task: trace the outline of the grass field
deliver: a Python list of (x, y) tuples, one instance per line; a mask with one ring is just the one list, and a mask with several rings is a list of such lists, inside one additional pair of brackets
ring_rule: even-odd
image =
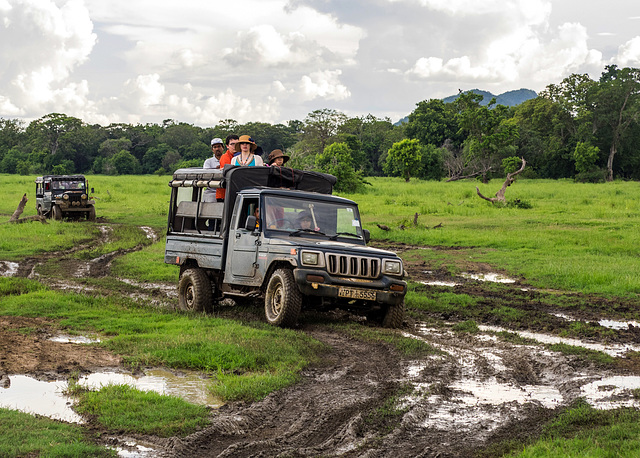
[[(479, 198), (475, 190), (476, 184), (484, 195), (492, 195), (503, 185), (498, 179), (486, 184), (467, 181), (446, 183), (415, 180), (408, 183), (396, 178), (370, 178), (372, 185), (364, 194), (344, 195), (359, 203), (365, 227), (371, 231), (373, 239), (387, 239), (416, 245), (465, 247), (474, 248), (469, 255), (476, 262), (485, 262), (504, 272), (522, 277), (535, 286), (623, 296), (640, 294), (640, 255), (640, 184), (633, 182), (616, 182), (600, 184), (586, 184), (565, 180), (519, 180), (507, 189), (507, 201), (519, 201), (519, 205), (495, 205)], [(89, 176), (90, 187), (95, 189), (97, 216), (125, 225), (150, 226), (162, 233), (166, 225), (167, 205), (169, 197), (168, 176)], [(95, 227), (91, 225), (52, 222), (49, 226), (30, 224), (24, 226), (0, 225), (0, 258), (9, 259), (35, 252), (59, 249), (94, 236)], [(0, 191), (5, 197), (0, 204), (0, 218), (11, 215), (24, 192), (31, 198), (24, 215), (35, 214), (34, 177), (3, 175), (0, 182)], [(441, 262), (456, 272), (455, 258)], [(376, 223), (390, 227), (389, 232), (379, 229)], [(418, 212), (418, 226), (412, 223)], [(123, 262), (119, 268), (127, 269)]]
[[(489, 197), (503, 185), (499, 179), (485, 185), (471, 181), (446, 183), (370, 177), (371, 186), (366, 193), (343, 195), (358, 202), (365, 226), (376, 240), (387, 240), (419, 246), (457, 247), (444, 255), (436, 250), (422, 250), (420, 256), (455, 275), (469, 262), (482, 263), (537, 287), (636, 299), (640, 293), (640, 184), (633, 182), (581, 184), (566, 180), (518, 180), (505, 193), (510, 205), (494, 205), (476, 196), (476, 186)], [(100, 344), (119, 354), (132, 366), (151, 364), (199, 370), (217, 376), (211, 389), (225, 399), (253, 400), (297, 381), (300, 370), (323, 351), (322, 346), (302, 333), (207, 316), (155, 311), (122, 297), (95, 297), (51, 290), (31, 280), (0, 278), (0, 315), (46, 316), (77, 332), (93, 331), (108, 336)], [(35, 215), (34, 178), (0, 174), (0, 260), (17, 261), (25, 257), (87, 244), (72, 255), (79, 259), (91, 259), (107, 252), (144, 246), (114, 260), (111, 275), (141, 282), (177, 282), (177, 268), (163, 263), (164, 239), (169, 191), (169, 176), (89, 176), (90, 187), (95, 189), (97, 221), (5, 224), (25, 192), (30, 199), (23, 216)], [(636, 432), (637, 411), (598, 412), (579, 404), (557, 418), (539, 442), (527, 447), (521, 456), (632, 456), (611, 454), (619, 440), (629, 450), (637, 450)], [(20, 449), (22, 437), (14, 432), (26, 428), (43, 431), (43, 441), (53, 443), (48, 434), (73, 437), (81, 451), (59, 452), (92, 454), (91, 444), (82, 443), (77, 427), (60, 432), (53, 423), (0, 409), (1, 424), (12, 425), (9, 429), (0, 426), (0, 442), (13, 441), (0, 454), (18, 456), (47, 448), (39, 443)], [(141, 393), (106, 390), (96, 396), (77, 393), (85, 398), (83, 408), (94, 415), (117, 418), (120, 414), (105, 411), (112, 401), (124, 399), (120, 413), (160, 402)], [(468, 311), (469, 321), (458, 325), (461, 331), (475, 327), (474, 298), (449, 292), (436, 299), (424, 298), (413, 284), (407, 300), (408, 308), (436, 310), (443, 306)], [(392, 333), (355, 327), (345, 330), (360, 338), (390, 342), (403, 353), (424, 354), (432, 349), (415, 347), (417, 342)], [(178, 426), (171, 420), (154, 423), (153, 434), (171, 434), (192, 431), (195, 426)], [(102, 223), (114, 228), (109, 243), (93, 247), (90, 242), (100, 237)], [(147, 239), (141, 226), (151, 226), (160, 236), (156, 242)], [(171, 412), (190, 406), (168, 404), (163, 408)], [(203, 413), (190, 414), (202, 424)], [(378, 228), (377, 224), (389, 226), (388, 232)], [(121, 428), (116, 422), (108, 427)]]

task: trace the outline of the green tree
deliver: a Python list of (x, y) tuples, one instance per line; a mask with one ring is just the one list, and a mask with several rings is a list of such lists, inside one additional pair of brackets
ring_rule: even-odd
[(353, 161), (348, 145), (344, 143), (333, 143), (325, 148), (322, 154), (315, 155), (315, 166), (318, 170), (335, 176), (337, 179), (334, 189), (339, 192), (355, 192), (364, 188), (365, 182), (360, 171), (354, 170)]
[(42, 145), (47, 147), (51, 154), (55, 155), (61, 145), (65, 135), (72, 131), (80, 128), (83, 124), (81, 120), (77, 118), (58, 113), (51, 113), (31, 122), (27, 128), (27, 134), (37, 142)]
[(324, 152), (326, 146), (332, 143), (338, 133), (339, 126), (346, 121), (347, 117), (342, 113), (335, 110), (327, 109), (320, 109), (308, 114), (304, 121), (303, 130), (301, 134), (301, 141), (303, 144), (300, 150), (303, 154), (320, 154)]
[(136, 174), (140, 173), (140, 166), (139, 162), (130, 152), (125, 150), (121, 150), (113, 156), (110, 160), (111, 165), (115, 168), (115, 172), (120, 175), (129, 174)]
[(578, 142), (574, 151), (573, 155), (576, 171), (580, 173), (592, 172), (596, 167), (595, 165), (599, 155), (599, 148), (591, 145), (585, 142)]
[(143, 158), (142, 163), (143, 173), (150, 174), (154, 173), (162, 168), (162, 162), (165, 156), (171, 149), (168, 144), (162, 144), (148, 149)]
[(420, 165), (418, 168), (419, 173), (418, 177), (422, 179), (440, 181), (444, 176), (443, 153), (444, 149), (431, 144), (421, 146), (421, 155), (422, 157)]
[(402, 176), (406, 182), (410, 182), (411, 174), (418, 175), (422, 158), (422, 154), (420, 142), (416, 139), (405, 139), (399, 142), (394, 143), (388, 153), (385, 164), (384, 169), (387, 174), (391, 176)]
[(599, 136), (607, 138), (609, 145), (609, 152), (607, 160), (607, 181), (613, 181), (614, 158), (619, 152), (625, 136), (631, 126), (638, 123), (640, 116), (640, 69), (634, 68), (627, 68), (619, 69), (614, 65), (610, 65), (602, 75), (597, 88), (593, 91), (594, 123), (599, 129)]
[(458, 134), (459, 128), (457, 122), (454, 104), (445, 104), (442, 100), (436, 99), (429, 99), (431, 100), (419, 102), (413, 112), (409, 114), (405, 132), (408, 138), (417, 139), (424, 145), (434, 145), (440, 148), (448, 138), (459, 146), (461, 140)]

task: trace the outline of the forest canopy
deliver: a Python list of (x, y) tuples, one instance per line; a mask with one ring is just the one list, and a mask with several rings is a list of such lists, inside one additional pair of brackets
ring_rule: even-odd
[(50, 113), (27, 124), (23, 120), (0, 118), (0, 173), (31, 175), (85, 173), (117, 175), (122, 174), (167, 174), (180, 167), (199, 166), (211, 155), (210, 142), (213, 137), (225, 138), (229, 134), (250, 135), (267, 155), (274, 149), (281, 149), (292, 158), (287, 165), (298, 168), (322, 170), (344, 175), (345, 189), (357, 189), (366, 185), (365, 176), (400, 176), (406, 179), (454, 180), (471, 177), (485, 180), (506, 175), (503, 165), (511, 158), (524, 158), (528, 165), (522, 175), (534, 178), (566, 178), (594, 182), (617, 179), (640, 180), (640, 127), (640, 69), (606, 66), (598, 81), (585, 74), (573, 74), (556, 84), (550, 84), (538, 96), (513, 107), (502, 105), (475, 92), (462, 92), (450, 102), (434, 99), (420, 101), (403, 123), (394, 124), (391, 120), (373, 116), (351, 117), (330, 108), (312, 111), (302, 120), (292, 120), (283, 125), (255, 122), (240, 124), (232, 119), (221, 120), (216, 126), (204, 128), (170, 119), (158, 124), (133, 125), (127, 124), (93, 125), (63, 113)]

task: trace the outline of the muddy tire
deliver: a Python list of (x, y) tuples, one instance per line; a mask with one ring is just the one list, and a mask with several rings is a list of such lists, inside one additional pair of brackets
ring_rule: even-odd
[(62, 218), (62, 211), (58, 205), (53, 205), (51, 211), (52, 218), (55, 220), (61, 220)]
[(43, 206), (39, 205), (37, 207), (37, 215), (40, 216), (44, 216), (43, 209), (42, 211), (42, 207)]
[(301, 309), (302, 299), (302, 295), (297, 286), (292, 271), (289, 269), (284, 268), (275, 270), (268, 284), (265, 297), (265, 316), (268, 323), (275, 326), (286, 327), (291, 327), (296, 324)]
[(212, 308), (212, 288), (211, 283), (204, 270), (197, 268), (189, 268), (184, 271), (180, 277), (178, 286), (179, 306), (180, 310), (199, 312), (205, 311), (210, 312)]
[(403, 300), (402, 302), (396, 305), (391, 305), (387, 306), (382, 319), (381, 323), (383, 327), (388, 328), (398, 328), (402, 326), (404, 319), (404, 314), (405, 304)]
[(90, 206), (88, 212), (86, 212), (86, 219), (89, 221), (95, 221), (96, 217), (95, 208), (94, 206)]

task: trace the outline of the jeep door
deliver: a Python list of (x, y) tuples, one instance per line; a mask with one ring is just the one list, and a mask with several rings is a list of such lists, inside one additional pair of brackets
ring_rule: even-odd
[[(259, 200), (257, 196), (241, 196), (236, 202), (236, 213), (233, 217), (232, 229), (229, 231), (229, 235), (227, 251), (227, 274), (230, 272), (232, 277), (238, 277), (245, 280), (256, 276), (256, 272), (259, 244), (261, 242), (260, 231), (245, 228), (247, 217), (254, 215), (255, 210), (259, 205)], [(226, 278), (232, 281), (227, 275)]]

